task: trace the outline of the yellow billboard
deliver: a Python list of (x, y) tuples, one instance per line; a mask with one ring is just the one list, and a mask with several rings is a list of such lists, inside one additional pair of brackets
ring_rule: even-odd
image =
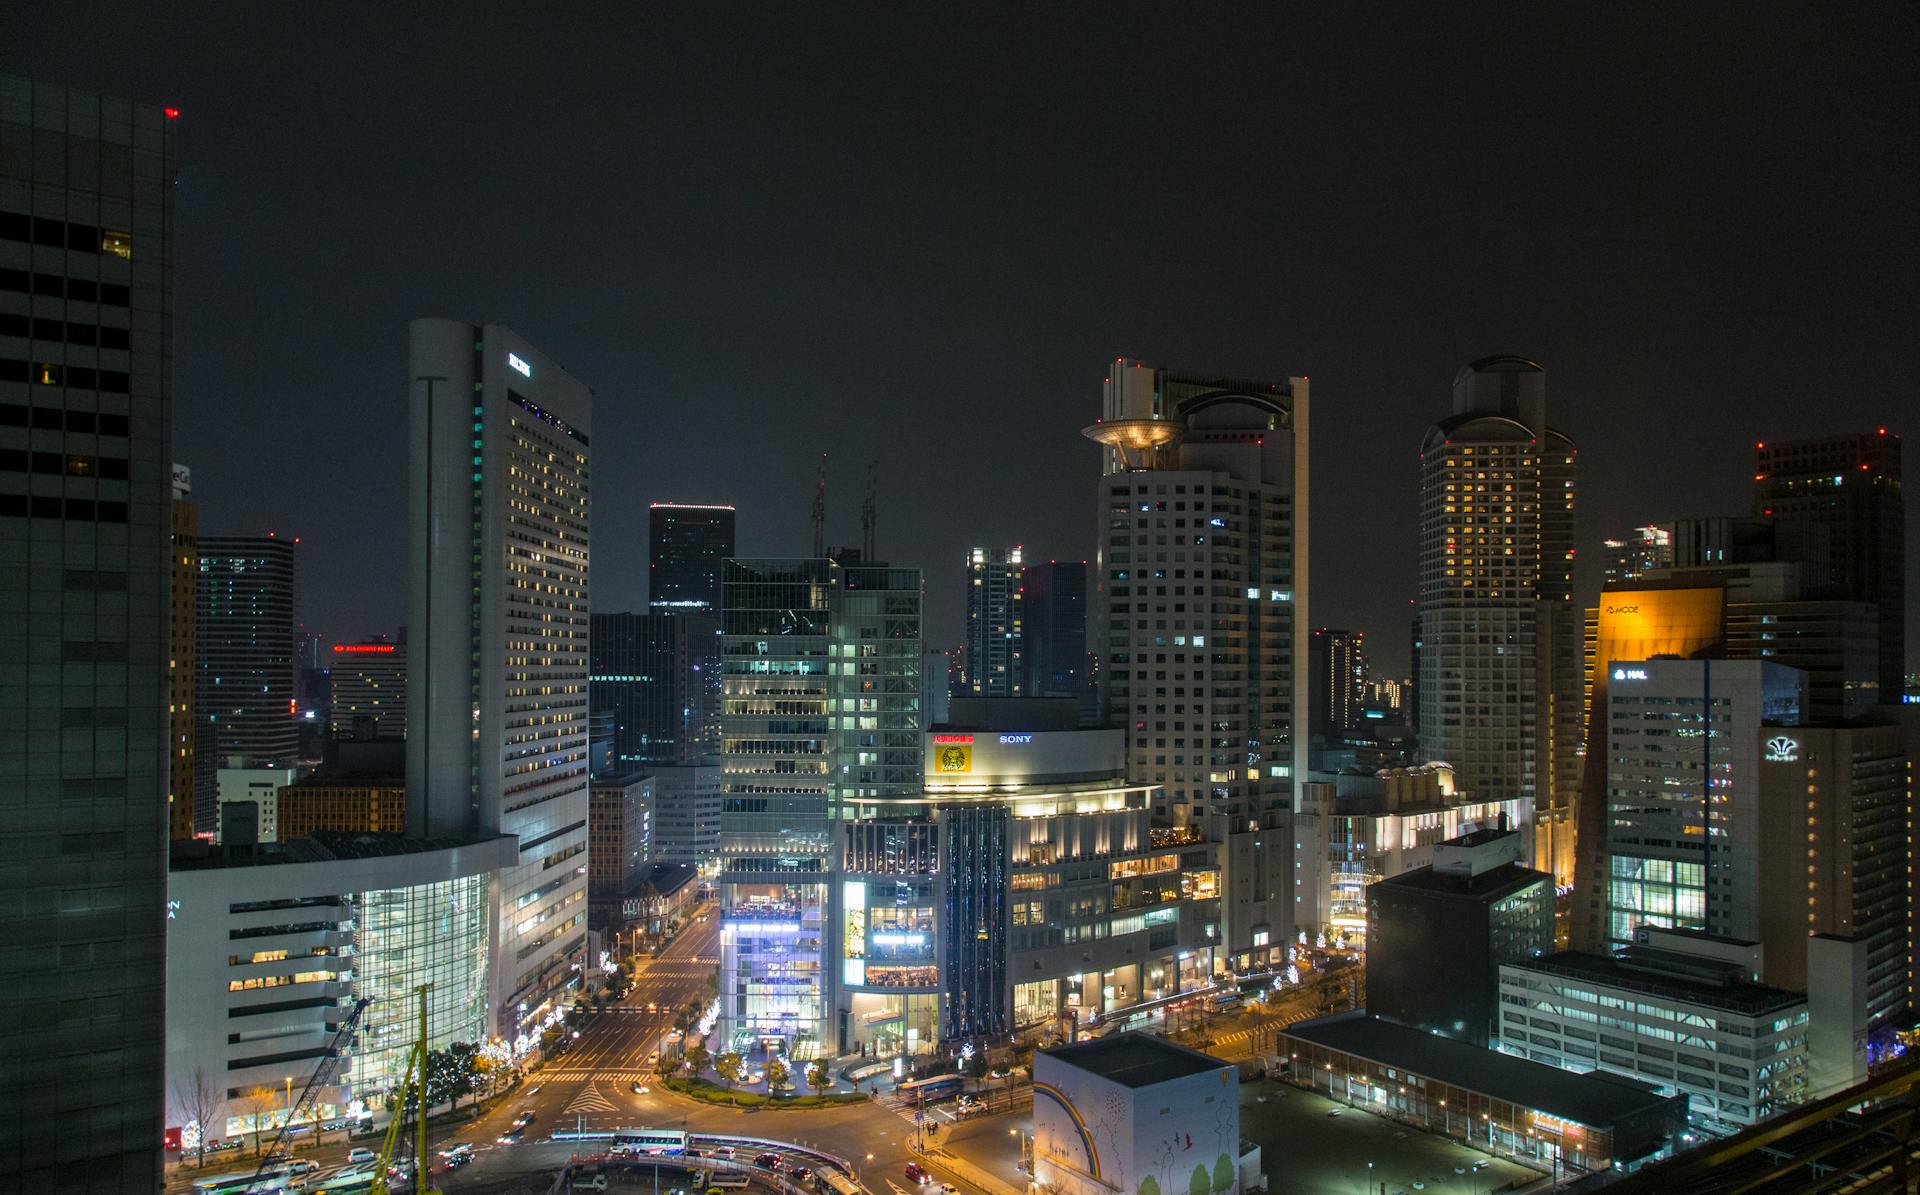
[(936, 770), (942, 773), (967, 773), (971, 771), (972, 745), (936, 745)]

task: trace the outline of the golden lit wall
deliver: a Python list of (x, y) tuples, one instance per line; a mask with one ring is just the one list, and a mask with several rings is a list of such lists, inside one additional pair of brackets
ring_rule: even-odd
[(1601, 593), (1598, 607), (1590, 615), (1586, 667), (1587, 710), (1585, 767), (1576, 817), (1576, 872), (1571, 931), (1574, 949), (1596, 950), (1604, 938), (1606, 865), (1606, 818), (1607, 700), (1611, 665), (1617, 661), (1641, 661), (1657, 656), (1690, 657), (1722, 641), (1726, 590), (1719, 587), (1610, 590)]

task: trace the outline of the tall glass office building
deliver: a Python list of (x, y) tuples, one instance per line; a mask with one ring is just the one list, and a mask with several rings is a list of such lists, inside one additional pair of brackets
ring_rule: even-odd
[(9, 832), (0, 838), (0, 1054), (0, 1169), (21, 1189), (157, 1190), (160, 1186), (168, 769), (171, 305), (174, 165), (171, 111), (59, 86), (0, 75), (0, 611), (0, 792)]
[(436, 1049), (455, 1042), (481, 1043), (487, 1040), (489, 874), (484, 872), (414, 885), (369, 891), (356, 896), (356, 995), (373, 1000), (363, 1015), (352, 1059), (352, 1090), (364, 1101), (391, 1089), (403, 1078), (418, 1026), (417, 986), (428, 983), (428, 1036)]
[(834, 1054), (839, 1046), (829, 1018), (837, 979), (827, 965), (839, 927), (833, 924), (833, 823), (852, 815), (857, 802), (918, 794), (921, 780), (921, 574), (918, 570), (832, 559), (728, 560), (723, 581), (723, 799), (719, 838), (719, 882), (722, 905), (721, 1035), (727, 1049), (775, 1039), (796, 1058)]

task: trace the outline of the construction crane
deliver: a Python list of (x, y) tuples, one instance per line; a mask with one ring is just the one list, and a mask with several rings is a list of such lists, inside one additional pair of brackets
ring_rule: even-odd
[(427, 1185), (427, 1109), (429, 1100), (427, 1086), (428, 1041), (427, 1028), (427, 993), (432, 985), (423, 983), (415, 988), (418, 999), (418, 1035), (409, 1053), (406, 1074), (398, 1090), (397, 1107), (389, 1125), (375, 1165), (376, 1173), (367, 1195), (391, 1195), (388, 1178), (404, 1123), (407, 1098), (417, 1090), (415, 1101), (415, 1158), (411, 1191), (418, 1195), (441, 1195), (437, 1189)]
[(326, 1055), (310, 1076), (303, 1087), (298, 1102), (291, 1105), (271, 1149), (265, 1152), (248, 1190), (256, 1189), (272, 1159), (284, 1156), (286, 1139), (293, 1126), (299, 1122), (301, 1112), (312, 1106), (312, 1120), (318, 1120), (317, 1099), (320, 1091), (333, 1085), (349, 1054), (353, 1033), (363, 1013), (372, 1002), (369, 998), (359, 998), (347, 1020), (342, 1023), (329, 1042)]

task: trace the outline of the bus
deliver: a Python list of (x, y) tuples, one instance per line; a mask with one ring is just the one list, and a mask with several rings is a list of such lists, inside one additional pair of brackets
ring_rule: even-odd
[(195, 1195), (270, 1195), (287, 1190), (293, 1178), (290, 1165), (282, 1164), (268, 1164), (264, 1168), (246, 1170), (194, 1181), (193, 1188)]
[(313, 1188), (312, 1195), (360, 1195), (370, 1189), (378, 1173), (372, 1168), (349, 1168), (329, 1176)]
[(726, 1172), (716, 1171), (710, 1175), (706, 1181), (708, 1191), (716, 1189), (723, 1191), (746, 1189), (750, 1185), (751, 1176), (744, 1172)]
[(628, 1153), (635, 1156), (679, 1155), (685, 1152), (688, 1144), (688, 1134), (682, 1131), (641, 1128), (621, 1128), (615, 1130), (612, 1136), (612, 1149), (616, 1152)]
[(1239, 1005), (1243, 999), (1240, 990), (1233, 990), (1215, 995), (1209, 1001), (1209, 1008), (1216, 1011), (1229, 1009)]
[(896, 1087), (896, 1092), (907, 1101), (919, 1104), (936, 1102), (959, 1094), (964, 1084), (963, 1078), (958, 1074), (946, 1074), (902, 1083)]
[(864, 1189), (847, 1175), (832, 1169), (824, 1169), (816, 1174), (816, 1188), (824, 1195), (866, 1195)]

